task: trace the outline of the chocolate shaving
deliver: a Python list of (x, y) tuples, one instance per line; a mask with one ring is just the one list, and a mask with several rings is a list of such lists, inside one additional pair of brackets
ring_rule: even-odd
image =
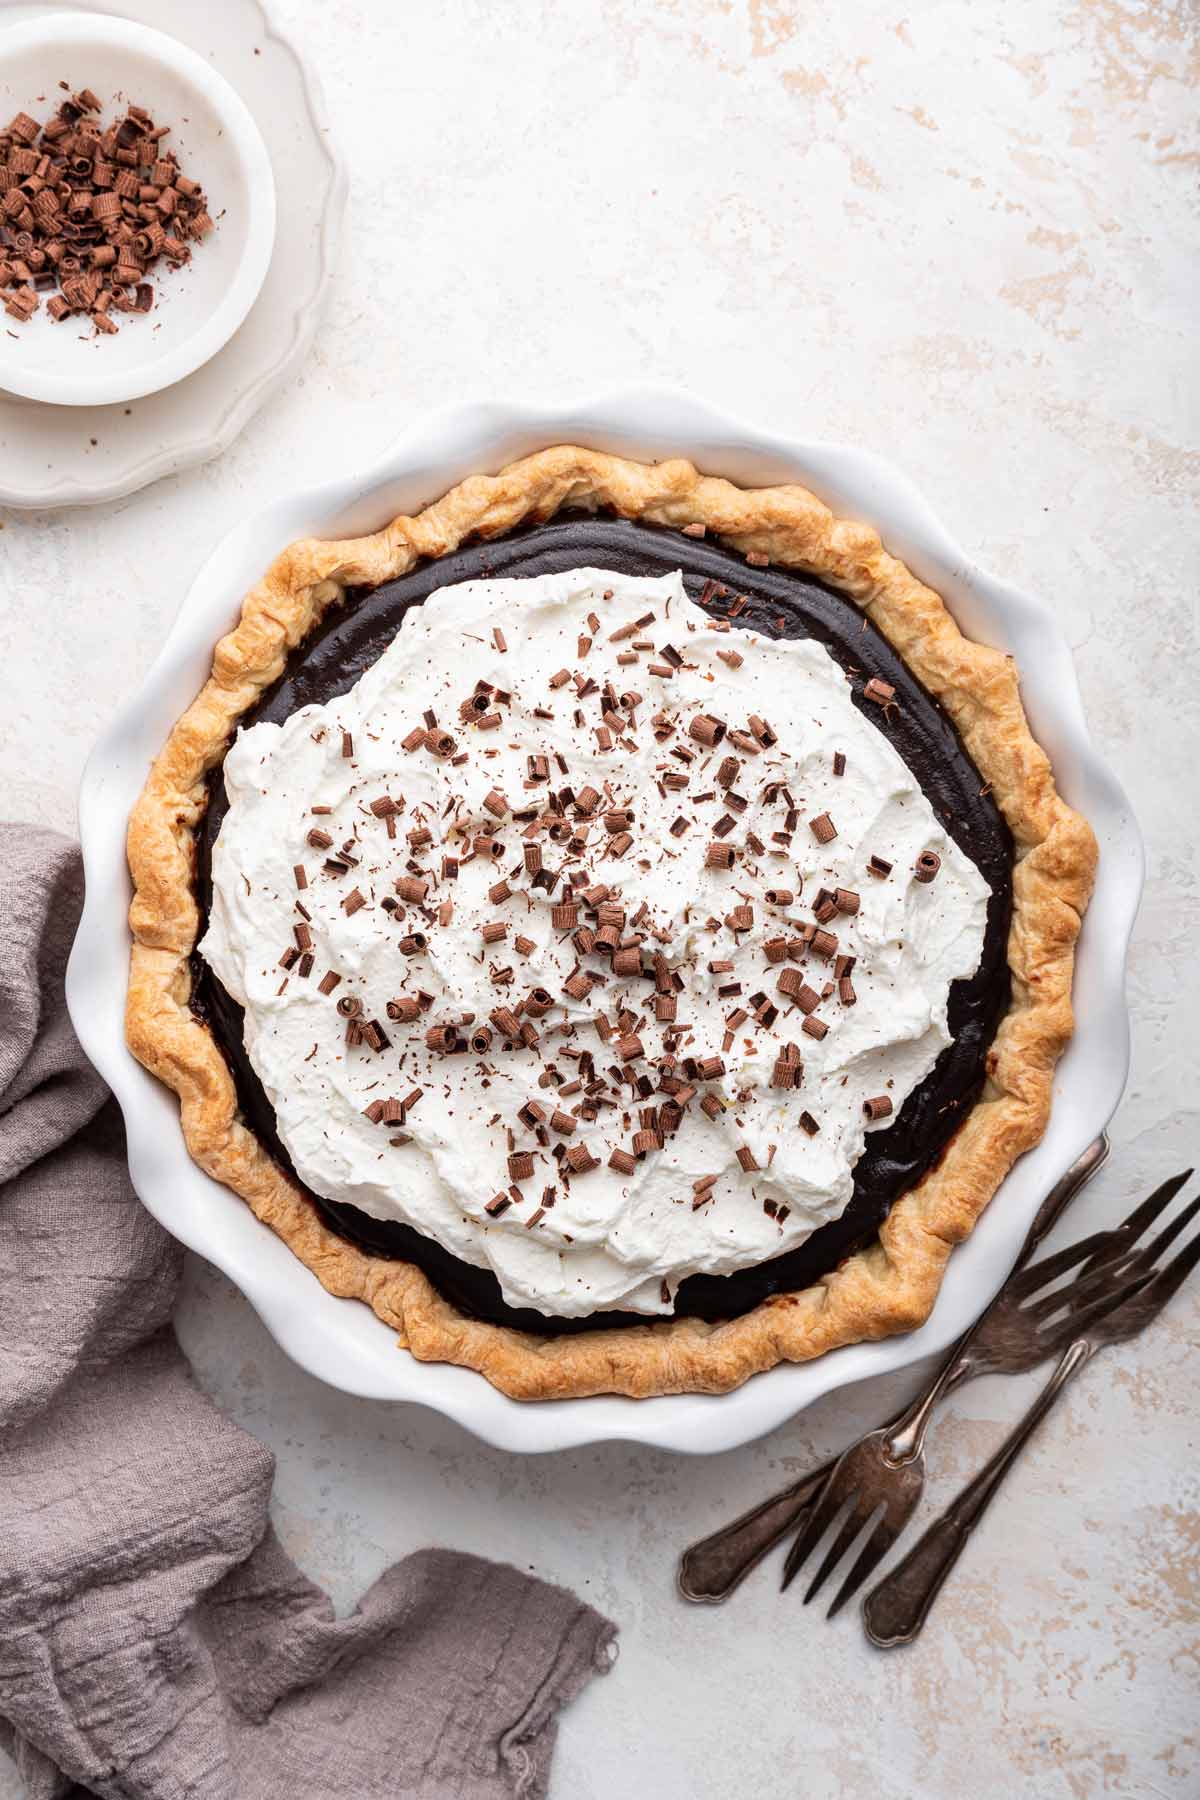
[(104, 128), (94, 116), (102, 104), (89, 88), (72, 94), (42, 127), (29, 113), (19, 112), (0, 136), (0, 297), (10, 318), (26, 323), (48, 293), (46, 311), (56, 324), (74, 314), (89, 314), (98, 334), (113, 335), (120, 329), (112, 313), (148, 313), (154, 302), (154, 287), (143, 278), (162, 256), (172, 268), (189, 261), (192, 247), (214, 228), (201, 187), (181, 173), (175, 154), (161, 147), (170, 127), (156, 126), (145, 109), (129, 105), (124, 118)]
[(697, 714), (690, 723), (688, 730), (689, 736), (706, 747), (711, 748), (721, 741), (727, 730), (724, 722), (708, 714)]

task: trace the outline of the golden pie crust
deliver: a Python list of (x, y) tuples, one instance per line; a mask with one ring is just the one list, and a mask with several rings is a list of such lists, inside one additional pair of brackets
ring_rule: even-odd
[[(722, 1393), (782, 1361), (805, 1361), (841, 1346), (920, 1326), (933, 1306), (952, 1247), (966, 1237), (1015, 1159), (1040, 1139), (1048, 1119), (1054, 1066), (1071, 1036), (1073, 951), (1093, 877), (1097, 850), (1090, 826), (1058, 796), (1046, 755), (1029, 733), (1012, 658), (965, 639), (940, 598), (886, 551), (870, 527), (840, 518), (799, 485), (744, 490), (678, 459), (649, 465), (565, 444), (530, 455), (492, 476), (471, 477), (414, 516), (399, 516), (374, 535), (342, 541), (301, 540), (286, 549), (244, 600), (239, 623), (216, 647), (211, 678), (171, 732), (131, 816), (127, 850), (135, 891), (129, 915), (134, 940), (126, 1019), (127, 1039), (138, 1060), (178, 1093), (186, 1145), (199, 1166), (240, 1194), (333, 1294), (367, 1302), (415, 1358), (473, 1367), (508, 1396), (529, 1400), (611, 1393), (637, 1397), (684, 1392)], [(700, 524), (734, 550), (818, 577), (854, 600), (948, 712), (1012, 831), (1016, 854), (1010, 940), (1012, 1002), (989, 1053), (984, 1091), (936, 1165), (893, 1206), (876, 1242), (803, 1291), (770, 1297), (745, 1315), (718, 1324), (685, 1318), (547, 1339), (465, 1317), (412, 1265), (368, 1254), (327, 1229), (311, 1201), (239, 1117), (233, 1077), (215, 1037), (190, 1011), (190, 959), (201, 923), (194, 885), (196, 831), (207, 805), (206, 777), (220, 763), (240, 719), (284, 670), (286, 660), (351, 586), (381, 584), (474, 538), (497, 538), (522, 523), (546, 521), (564, 507), (610, 509), (623, 517), (676, 527)]]

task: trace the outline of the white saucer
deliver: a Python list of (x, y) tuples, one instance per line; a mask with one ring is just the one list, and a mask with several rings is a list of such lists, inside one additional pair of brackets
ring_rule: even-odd
[(278, 32), (259, 0), (225, 0), (217, 7), (174, 0), (0, 0), (0, 27), (67, 11), (117, 15), (168, 33), (209, 61), (238, 93), (255, 119), (271, 158), (278, 200), (278, 224), (271, 262), (258, 299), (228, 344), (204, 367), (162, 392), (123, 404), (92, 407), (47, 406), (0, 391), (0, 502), (23, 508), (70, 506), (119, 499), (166, 475), (196, 466), (225, 450), (276, 387), (293, 372), (310, 346), (336, 260), (347, 189), (345, 172), (331, 141), (319, 87), (295, 48)]

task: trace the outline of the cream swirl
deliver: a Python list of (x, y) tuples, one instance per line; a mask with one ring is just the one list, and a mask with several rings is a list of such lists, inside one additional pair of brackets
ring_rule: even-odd
[[(817, 643), (721, 629), (687, 598), (679, 575), (654, 580), (580, 568), (532, 579), (476, 581), (441, 590), (407, 614), (390, 647), (343, 697), (240, 733), (223, 766), (230, 805), (213, 853), (213, 908), (200, 951), (245, 1012), (245, 1045), (298, 1174), (315, 1193), (412, 1226), (464, 1261), (494, 1270), (507, 1302), (563, 1317), (612, 1308), (669, 1313), (677, 1283), (694, 1272), (731, 1273), (787, 1251), (845, 1208), (870, 1121), (863, 1103), (884, 1096), (896, 1112), (948, 1043), (948, 989), (979, 966), (989, 888), (947, 833), (887, 736), (853, 704), (845, 675)], [(936, 880), (915, 878), (918, 856), (940, 857)], [(834, 979), (838, 957), (854, 959), (846, 989)]]

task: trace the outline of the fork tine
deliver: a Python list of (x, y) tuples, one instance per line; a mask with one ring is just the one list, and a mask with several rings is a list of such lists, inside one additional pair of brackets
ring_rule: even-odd
[(879, 1502), (871, 1503), (867, 1495), (858, 1495), (850, 1512), (804, 1596), (804, 1605), (809, 1604), (854, 1542), (877, 1509)]
[(1160, 1256), (1200, 1212), (1200, 1193), (1151, 1241), (1140, 1254), (1138, 1260), (1148, 1267), (1155, 1263)]
[(1102, 1296), (1080, 1312), (1070, 1314), (1061, 1321), (1054, 1321), (1041, 1335), (1048, 1355), (1081, 1337), (1086, 1337), (1090, 1328), (1147, 1287), (1155, 1279), (1151, 1271), (1142, 1270), (1114, 1291)]
[(1092, 1299), (1113, 1291), (1114, 1284), (1122, 1274), (1131, 1278), (1138, 1271), (1150, 1273), (1149, 1251), (1138, 1253), (1128, 1251), (1110, 1261), (1097, 1264), (1091, 1274), (1083, 1272), (1073, 1281), (1031, 1301), (1023, 1309), (1025, 1317), (1038, 1322), (1047, 1320), (1065, 1308), (1076, 1312)]
[(1164, 1269), (1153, 1276), (1149, 1290), (1155, 1302), (1155, 1311), (1165, 1305), (1200, 1261), (1200, 1232)]
[(836, 1464), (822, 1489), (812, 1504), (806, 1526), (793, 1543), (786, 1557), (780, 1591), (786, 1590), (834, 1518), (839, 1515), (848, 1495), (839, 1494), (831, 1505), (826, 1500), (837, 1468)]
[(1120, 1237), (1120, 1243), (1113, 1247), (1121, 1249), (1130, 1247), (1166, 1208), (1190, 1178), (1194, 1170), (1189, 1168), (1165, 1181), (1134, 1209), (1116, 1230)]
[(1010, 1291), (1019, 1302), (1053, 1281), (1081, 1262), (1092, 1265), (1091, 1272), (1110, 1263), (1129, 1250), (1147, 1228), (1171, 1202), (1193, 1172), (1190, 1168), (1163, 1183), (1133, 1210), (1118, 1227), (1096, 1232), (1063, 1249), (1032, 1264), (1010, 1282)]
[(1141, 1272), (1151, 1275), (1160, 1256), (1200, 1212), (1200, 1195), (1198, 1195), (1140, 1251), (1129, 1249), (1114, 1260), (1097, 1263), (1091, 1275), (1085, 1268), (1075, 1282), (1030, 1302), (1025, 1311), (1033, 1319), (1048, 1319), (1065, 1306), (1075, 1310), (1083, 1302), (1103, 1293), (1121, 1273), (1129, 1277)]
[(1120, 1249), (1120, 1245), (1113, 1246), (1114, 1230), (1103, 1230), (1092, 1234), (1061, 1250), (1038, 1260), (1009, 1281), (1009, 1291), (1018, 1301), (1022, 1301), (1041, 1288), (1056, 1280), (1080, 1262), (1100, 1259), (1105, 1251)]
[(885, 1512), (876, 1523), (862, 1550), (828, 1610), (827, 1619), (832, 1619), (850, 1597), (854, 1595), (895, 1541), (899, 1530), (890, 1523), (889, 1513)]

